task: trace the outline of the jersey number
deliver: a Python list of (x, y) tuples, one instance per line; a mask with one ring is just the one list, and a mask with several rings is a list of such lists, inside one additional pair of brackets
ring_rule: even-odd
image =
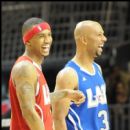
[(103, 117), (102, 123), (105, 125), (105, 128), (101, 128), (100, 130), (109, 130), (109, 125), (107, 117), (107, 112), (104, 110), (100, 111), (99, 110), (98, 116), (99, 118)]

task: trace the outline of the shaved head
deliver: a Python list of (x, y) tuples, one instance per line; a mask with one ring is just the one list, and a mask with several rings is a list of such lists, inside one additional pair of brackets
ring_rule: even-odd
[(83, 55), (84, 54), (89, 55), (89, 56), (94, 58), (100, 55), (101, 55), (103, 49), (104, 43), (105, 43), (107, 39), (104, 34), (104, 31), (101, 25), (96, 21), (89, 20), (86, 20), (82, 21), (78, 23), (77, 24), (74, 31), (74, 37), (75, 39), (77, 52), (81, 54), (79, 55)]
[(82, 21), (77, 24), (74, 31), (74, 35), (75, 39), (80, 38), (78, 37), (85, 35), (83, 34), (88, 34), (98, 26), (100, 28), (102, 28), (100, 24), (98, 22), (90, 20), (84, 20), (86, 21)]

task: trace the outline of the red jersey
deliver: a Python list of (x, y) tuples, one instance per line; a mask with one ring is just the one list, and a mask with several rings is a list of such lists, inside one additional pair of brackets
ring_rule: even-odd
[[(35, 99), (36, 103), (35, 104), (35, 108), (40, 117), (44, 124), (45, 128), (45, 130), (52, 130), (52, 128), (53, 124), (51, 111), (50, 104), (49, 89), (46, 81), (42, 72), (42, 71), (39, 66), (28, 57), (26, 56), (20, 56), (16, 62), (17, 63), (23, 61), (28, 61), (32, 63), (35, 67), (37, 72), (38, 78), (37, 86), (36, 90)], [(11, 106), (11, 121), (10, 130), (30, 130), (30, 129), (27, 124), (25, 120), (22, 115), (18, 100), (17, 96), (16, 95), (16, 89), (14, 84), (13, 83), (12, 78), (10, 75), (9, 86), (9, 90)]]

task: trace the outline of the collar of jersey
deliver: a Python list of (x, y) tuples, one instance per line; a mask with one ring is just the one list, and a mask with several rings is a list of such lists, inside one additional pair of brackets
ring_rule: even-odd
[(94, 72), (92, 73), (91, 73), (79, 65), (76, 61), (71, 61), (74, 62), (80, 69), (80, 70), (92, 76), (94, 76), (95, 75), (95, 68), (93, 64), (92, 65)]
[(37, 67), (41, 72), (42, 70), (42, 69), (41, 65), (39, 65), (35, 62), (33, 60), (33, 65)]

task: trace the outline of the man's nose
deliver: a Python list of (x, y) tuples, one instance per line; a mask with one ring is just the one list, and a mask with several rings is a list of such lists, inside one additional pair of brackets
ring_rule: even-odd
[(107, 41), (107, 37), (105, 36), (103, 36), (103, 41), (106, 42)]
[(46, 37), (44, 41), (46, 42), (44, 43), (49, 43), (53, 40), (50, 40), (53, 38), (47, 37)]

